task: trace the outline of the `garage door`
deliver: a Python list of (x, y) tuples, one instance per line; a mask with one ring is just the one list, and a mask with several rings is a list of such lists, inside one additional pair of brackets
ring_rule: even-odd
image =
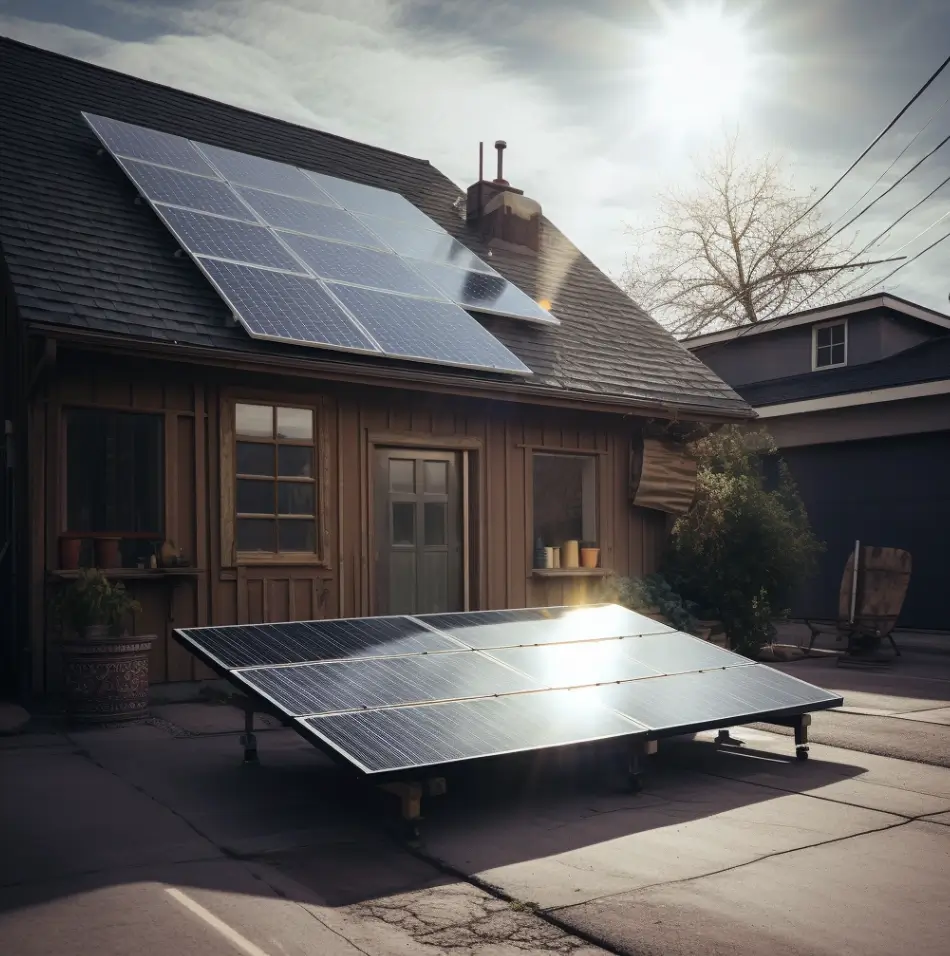
[(950, 630), (950, 561), (947, 554), (950, 541), (950, 431), (786, 449), (781, 451), (798, 485), (816, 534), (826, 543), (827, 550), (820, 558), (820, 570), (793, 602), (793, 616), (836, 617), (837, 596), (845, 561), (856, 539), (867, 545), (897, 547), (912, 552), (913, 572), (900, 623), (902, 627)]

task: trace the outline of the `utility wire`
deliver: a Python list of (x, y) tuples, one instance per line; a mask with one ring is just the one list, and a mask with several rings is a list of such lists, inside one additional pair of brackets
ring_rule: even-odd
[(950, 103), (950, 96), (945, 100), (931, 115), (924, 125), (913, 137), (889, 165), (865, 191), (862, 195), (855, 200), (846, 210), (835, 219), (830, 228), (834, 226), (871, 193), (887, 175), (916, 141), (929, 127), (938, 114)]
[[(942, 242), (950, 238), (950, 232), (948, 232), (912, 257), (893, 270), (880, 280), (869, 286), (867, 291), (881, 285), (902, 269), (906, 267), (924, 255)], [(927, 231), (947, 216), (946, 215), (929, 227), (923, 232)]]

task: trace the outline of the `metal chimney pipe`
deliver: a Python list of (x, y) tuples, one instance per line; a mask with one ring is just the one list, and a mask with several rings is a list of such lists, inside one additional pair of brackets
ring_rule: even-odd
[(479, 144), (479, 154), (478, 177), (478, 182), (482, 182), (484, 178), (484, 143), (482, 140)]
[(507, 182), (503, 176), (503, 152), (507, 146), (507, 143), (503, 140), (497, 140), (495, 143), (495, 147), (497, 151), (497, 177), (494, 182), (501, 184), (507, 184)]

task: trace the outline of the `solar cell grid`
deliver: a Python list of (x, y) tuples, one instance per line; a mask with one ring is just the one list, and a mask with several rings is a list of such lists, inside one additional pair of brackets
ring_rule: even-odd
[(301, 274), (306, 271), (281, 244), (265, 226), (242, 222), (160, 204), (156, 204), (155, 208), (170, 230), (178, 239), (184, 249), (196, 255), (213, 257), (289, 271)]
[(182, 137), (156, 131), (89, 113), (82, 113), (83, 117), (104, 144), (115, 155), (168, 166), (180, 170), (218, 178), (216, 174), (190, 141)]
[(456, 761), (647, 732), (643, 726), (604, 707), (601, 688), (585, 690), (555, 691), (458, 702), (432, 704), (301, 719), (299, 725), (317, 735), (369, 773), (437, 765)]
[(310, 171), (306, 174), (344, 208), (352, 212), (372, 214), (401, 221), (432, 226), (438, 228), (433, 221), (407, 199), (398, 193)]
[(373, 287), (380, 289), (444, 300), (442, 293), (427, 282), (390, 251), (374, 250), (292, 233), (280, 233), (281, 238), (321, 278)]
[(189, 629), (181, 631), (192, 643), (207, 649), (221, 664), (230, 669), (320, 661), (459, 650), (459, 645), (447, 637), (436, 633), (407, 617), (384, 617), (371, 619), (334, 619), (322, 621), (280, 623), (261, 625), (238, 625), (214, 628)]
[(119, 158), (119, 164), (145, 197), (154, 202), (175, 205), (250, 222), (257, 222), (255, 215), (237, 198), (229, 185), (221, 180), (204, 177), (132, 160)]
[(240, 195), (260, 216), (265, 222), (274, 227), (385, 250), (385, 243), (362, 225), (352, 214), (338, 207), (321, 204), (251, 188), (238, 186), (236, 190)]
[(501, 343), (456, 305), (452, 303), (399, 295), (332, 283), (327, 283), (332, 291), (380, 345), (384, 352), (394, 357), (401, 357), (529, 375), (532, 371)]
[(452, 653), (370, 659), (245, 670), (237, 672), (237, 677), (276, 703), (287, 713), (297, 716), (393, 706), (423, 702), (514, 693), (536, 688), (537, 682), (477, 652), (459, 651)]
[(251, 336), (356, 351), (379, 352), (374, 343), (362, 333), (316, 279), (260, 269), (249, 266), (209, 259), (201, 259), (199, 263)]
[(464, 245), (444, 231), (420, 227), (410, 224), (359, 213), (358, 219), (399, 255), (421, 260), (447, 264), (462, 269), (470, 269), (495, 275), (495, 271)]

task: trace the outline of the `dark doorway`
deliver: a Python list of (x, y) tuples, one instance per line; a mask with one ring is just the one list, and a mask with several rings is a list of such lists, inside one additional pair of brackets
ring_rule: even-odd
[(459, 454), (452, 452), (399, 449), (377, 449), (375, 463), (375, 594), (377, 614), (415, 614), (463, 610), (462, 567), (462, 526)]

